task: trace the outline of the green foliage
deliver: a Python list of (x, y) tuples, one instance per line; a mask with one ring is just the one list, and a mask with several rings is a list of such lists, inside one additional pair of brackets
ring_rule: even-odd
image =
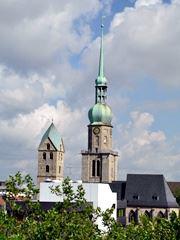
[[(35, 197), (38, 192), (38, 190), (32, 182), (32, 178), (27, 174), (24, 178), (19, 172), (14, 176), (10, 176), (7, 182), (6, 181), (7, 191), (6, 203), (9, 207), (11, 213), (7, 215), (4, 211), (0, 211), (0, 239), (6, 239), (37, 240), (53, 240), (57, 239), (68, 240), (80, 239), (89, 240), (97, 240), (102, 239), (99, 229), (95, 222), (100, 213), (100, 209), (94, 209), (91, 205), (87, 203), (84, 197), (85, 193), (82, 185), (79, 185), (74, 193), (69, 177), (63, 181), (62, 187), (59, 186), (53, 189), (51, 189), (54, 194), (63, 195), (64, 200), (63, 203), (57, 203), (53, 208), (48, 211), (42, 210), (40, 204), (37, 202), (30, 201)], [(22, 199), (25, 204), (21, 205), (15, 200), (18, 198)]]
[(172, 213), (170, 221), (166, 219), (162, 218), (158, 218), (150, 219), (146, 216), (142, 216), (141, 215), (139, 224), (132, 223), (130, 224), (125, 228), (122, 227), (119, 223), (115, 222), (114, 221), (106, 237), (107, 240), (114, 240), (112, 239), (121, 240), (126, 240), (124, 239), (133, 240), (179, 240), (180, 238), (180, 218), (177, 217), (175, 213)]
[[(6, 183), (7, 187), (7, 193), (6, 204), (8, 204), (11, 211), (8, 214), (1, 209), (0, 212), (0, 240), (72, 240), (137, 240), (180, 240), (180, 217), (173, 212), (169, 220), (160, 218), (150, 219), (145, 216), (141, 216), (139, 224), (132, 223), (125, 227), (124, 227), (112, 218), (113, 208), (102, 212), (99, 208), (95, 209), (85, 199), (85, 193), (82, 185), (79, 185), (76, 192), (74, 192), (69, 178), (66, 178), (61, 185), (50, 189), (51, 191), (58, 196), (63, 196), (63, 204), (59, 202), (54, 205), (54, 207), (47, 211), (42, 210), (39, 202), (33, 202), (32, 199), (37, 195), (38, 191), (29, 175), (23, 177), (19, 172), (14, 176), (10, 176)], [(102, 218), (107, 231), (103, 232), (99, 230), (96, 221), (98, 217)], [(18, 204), (15, 200), (19, 196), (23, 197), (24, 206)]]
[(29, 200), (31, 199), (38, 194), (39, 190), (38, 190), (33, 182), (33, 181), (30, 175), (28, 173), (26, 176), (22, 177), (21, 173), (19, 172), (14, 176), (9, 176), (9, 179), (6, 181), (7, 197), (9, 200), (13, 200), (17, 198), (17, 196), (23, 197), (24, 199)]

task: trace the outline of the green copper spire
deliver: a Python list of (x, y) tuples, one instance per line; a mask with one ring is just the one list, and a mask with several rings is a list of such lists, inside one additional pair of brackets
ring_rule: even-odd
[(96, 85), (106, 85), (107, 83), (107, 81), (104, 75), (104, 52), (103, 39), (104, 35), (103, 37), (103, 31), (104, 27), (103, 20), (104, 16), (102, 16), (101, 31), (101, 41), (100, 50), (99, 65), (99, 69), (98, 76), (96, 80)]
[(101, 28), (101, 43), (100, 52), (99, 67), (99, 72), (98, 76), (103, 78), (104, 76), (104, 56), (103, 41), (103, 31), (104, 25), (102, 21)]
[[(104, 75), (104, 56), (103, 39), (103, 31), (104, 25), (102, 20), (101, 27), (101, 39), (100, 50), (99, 65), (99, 69), (98, 76), (95, 82), (96, 84), (95, 89), (96, 87), (95, 99), (95, 103), (105, 103), (107, 96), (107, 80)], [(102, 19), (103, 21), (103, 16)]]
[[(88, 114), (89, 120), (91, 124), (101, 124), (110, 125), (111, 127), (112, 113), (111, 108), (106, 104), (107, 92), (107, 80), (104, 75), (104, 57), (103, 38), (103, 30), (104, 26), (102, 21), (101, 28), (101, 39), (100, 50), (99, 65), (99, 69), (98, 76), (95, 82), (96, 83), (95, 88), (95, 105), (90, 109)], [(102, 19), (103, 21), (103, 16)]]

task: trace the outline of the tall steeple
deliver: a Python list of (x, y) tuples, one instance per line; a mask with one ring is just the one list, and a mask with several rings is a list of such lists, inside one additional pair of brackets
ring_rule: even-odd
[(98, 124), (96, 123), (106, 124), (111, 126), (112, 114), (111, 108), (107, 105), (106, 101), (107, 97), (107, 80), (104, 74), (104, 57), (103, 34), (103, 30), (104, 26), (102, 22), (101, 27), (101, 40), (100, 49), (99, 64), (99, 68), (98, 75), (95, 81), (95, 105), (90, 109), (88, 114), (89, 118), (91, 124)]
[(107, 80), (105, 76), (104, 75), (104, 54), (103, 37), (104, 39), (103, 33), (104, 25), (102, 21), (101, 28), (101, 41), (100, 50), (99, 63), (99, 67), (98, 76), (95, 82), (96, 86), (96, 98), (95, 103), (101, 102), (99, 103), (105, 103), (105, 101), (107, 97)]
[(88, 126), (88, 151), (82, 151), (82, 180), (85, 182), (109, 182), (113, 181), (117, 179), (117, 158), (118, 154), (112, 150), (112, 127), (111, 123), (112, 117), (112, 113), (111, 108), (107, 105), (106, 101), (107, 97), (107, 80), (104, 74), (104, 59), (103, 32), (104, 26), (102, 21), (101, 28), (101, 41), (100, 45), (99, 68), (98, 75), (95, 81), (95, 102), (94, 106), (90, 109), (88, 114), (90, 123)]
[(105, 84), (107, 83), (102, 81), (105, 80), (104, 77), (104, 50), (103, 41), (104, 35), (103, 33), (104, 25), (102, 22), (101, 27), (101, 40), (100, 53), (99, 62), (99, 66), (98, 79), (100, 80)]
[(99, 72), (98, 76), (101, 77), (105, 76), (104, 75), (104, 53), (103, 50), (104, 52), (103, 45), (103, 36), (104, 38), (103, 33), (103, 31), (104, 25), (102, 21), (101, 28), (101, 43), (100, 52), (99, 67)]

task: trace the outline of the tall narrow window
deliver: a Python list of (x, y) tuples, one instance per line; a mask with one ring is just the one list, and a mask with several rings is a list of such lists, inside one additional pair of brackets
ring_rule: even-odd
[(157, 215), (157, 217), (162, 218), (166, 217), (165, 216), (162, 212), (161, 210)]
[(49, 173), (49, 165), (46, 165), (46, 172)]
[(96, 166), (94, 165), (96, 165), (96, 161), (94, 159), (92, 162), (92, 176), (95, 176), (95, 170)]
[(96, 136), (96, 145), (99, 146), (99, 136)]
[(50, 152), (50, 159), (53, 159), (53, 152)]
[(43, 158), (45, 161), (46, 157), (46, 152), (43, 152)]
[(47, 143), (47, 150), (50, 150), (50, 145), (51, 144)]
[(136, 220), (136, 211), (135, 213), (132, 209), (129, 214), (129, 222), (136, 222), (137, 218)]
[(97, 176), (100, 176), (100, 160), (97, 160)]
[(61, 166), (59, 166), (59, 174), (61, 171)]
[(144, 213), (147, 218), (151, 218), (151, 213), (146, 210)]

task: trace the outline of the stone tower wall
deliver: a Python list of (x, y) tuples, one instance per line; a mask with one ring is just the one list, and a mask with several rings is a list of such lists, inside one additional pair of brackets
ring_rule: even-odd
[[(63, 145), (60, 150), (61, 151), (57, 151), (49, 139), (46, 139), (40, 147), (39, 145), (38, 154), (38, 173), (37, 180), (38, 184), (43, 181), (47, 178), (54, 179), (59, 179), (59, 180), (63, 178), (64, 164), (64, 152)], [(49, 172), (46, 171), (46, 166), (48, 165), (49, 167)], [(53, 154), (53, 159), (50, 159), (50, 153)], [(50, 149), (47, 149), (47, 144), (49, 143), (50, 145)], [(43, 154), (45, 153), (46, 155), (46, 159), (43, 158)]]

